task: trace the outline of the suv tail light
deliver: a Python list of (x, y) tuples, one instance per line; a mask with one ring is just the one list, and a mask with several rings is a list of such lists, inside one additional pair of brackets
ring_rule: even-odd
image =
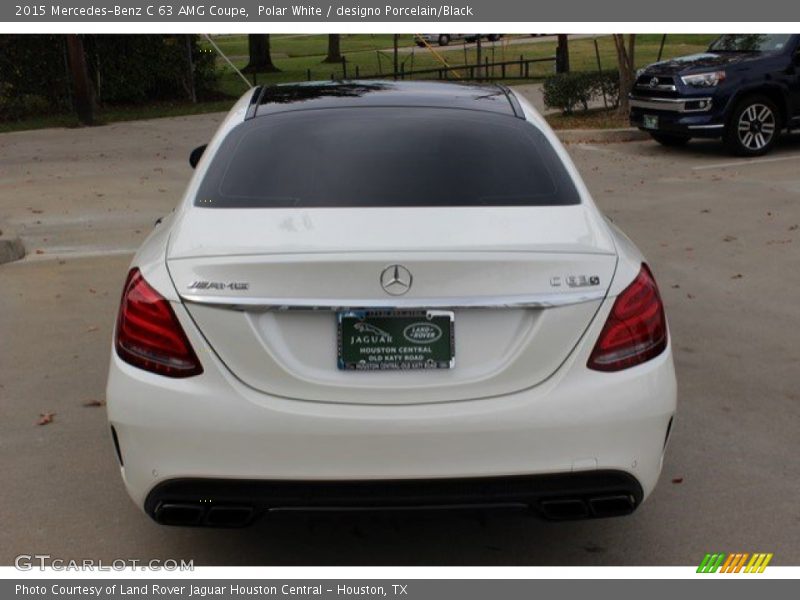
[(619, 371), (645, 362), (657, 356), (666, 348), (668, 335), (664, 309), (656, 283), (648, 266), (643, 264), (637, 277), (617, 298), (587, 364), (588, 368), (600, 371)]
[(123, 292), (117, 323), (115, 345), (118, 356), (126, 362), (142, 369), (170, 377), (181, 378), (201, 374), (203, 369), (176, 317), (168, 301), (148, 284), (138, 269), (134, 268), (129, 273)]

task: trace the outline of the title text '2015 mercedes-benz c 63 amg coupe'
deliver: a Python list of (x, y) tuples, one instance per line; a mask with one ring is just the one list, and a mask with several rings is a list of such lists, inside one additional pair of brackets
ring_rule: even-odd
[(629, 514), (651, 493), (658, 479), (676, 405), (676, 386), (667, 322), (654, 275), (633, 243), (599, 213), (572, 162), (546, 123), (525, 100), (503, 87), (428, 83), (344, 82), (263, 87), (249, 91), (233, 108), (207, 147), (192, 153), (196, 171), (178, 208), (155, 229), (135, 256), (124, 286), (114, 337), (107, 394), (108, 418), (125, 485), (136, 504), (161, 524), (237, 526), (275, 509), (524, 507), (551, 520)]

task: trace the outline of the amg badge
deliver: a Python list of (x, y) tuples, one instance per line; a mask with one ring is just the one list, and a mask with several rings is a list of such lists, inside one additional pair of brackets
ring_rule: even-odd
[(205, 290), (245, 290), (249, 289), (249, 282), (224, 282), (202, 281), (195, 281), (188, 286), (188, 289)]

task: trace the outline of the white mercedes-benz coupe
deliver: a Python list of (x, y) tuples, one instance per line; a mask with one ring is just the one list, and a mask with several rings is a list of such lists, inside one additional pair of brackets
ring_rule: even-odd
[(676, 407), (676, 382), (664, 309), (652, 272), (633, 243), (600, 214), (571, 160), (547, 124), (523, 98), (500, 86), (356, 81), (259, 87), (249, 91), (233, 108), (209, 144), (191, 153), (196, 170), (179, 207), (156, 227), (135, 256), (125, 283), (114, 335), (107, 394), (110, 429), (125, 484), (135, 503), (160, 524), (238, 526), (272, 510), (489, 507), (521, 506), (549, 519), (615, 516), (633, 512), (656, 486)]

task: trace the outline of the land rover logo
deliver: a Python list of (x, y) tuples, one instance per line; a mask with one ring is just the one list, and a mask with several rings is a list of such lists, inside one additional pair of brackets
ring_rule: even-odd
[(653, 88), (657, 87), (659, 83), (659, 81), (658, 77), (655, 76), (651, 78), (649, 82), (650, 87)]
[(381, 273), (380, 278), (381, 285), (385, 292), (391, 295), (397, 296), (405, 294), (410, 289), (413, 279), (409, 270), (402, 265), (397, 264), (386, 267)]
[(422, 322), (418, 322), (407, 326), (403, 331), (403, 335), (408, 341), (413, 343), (430, 344), (440, 339), (443, 333), (440, 327), (434, 323)]

